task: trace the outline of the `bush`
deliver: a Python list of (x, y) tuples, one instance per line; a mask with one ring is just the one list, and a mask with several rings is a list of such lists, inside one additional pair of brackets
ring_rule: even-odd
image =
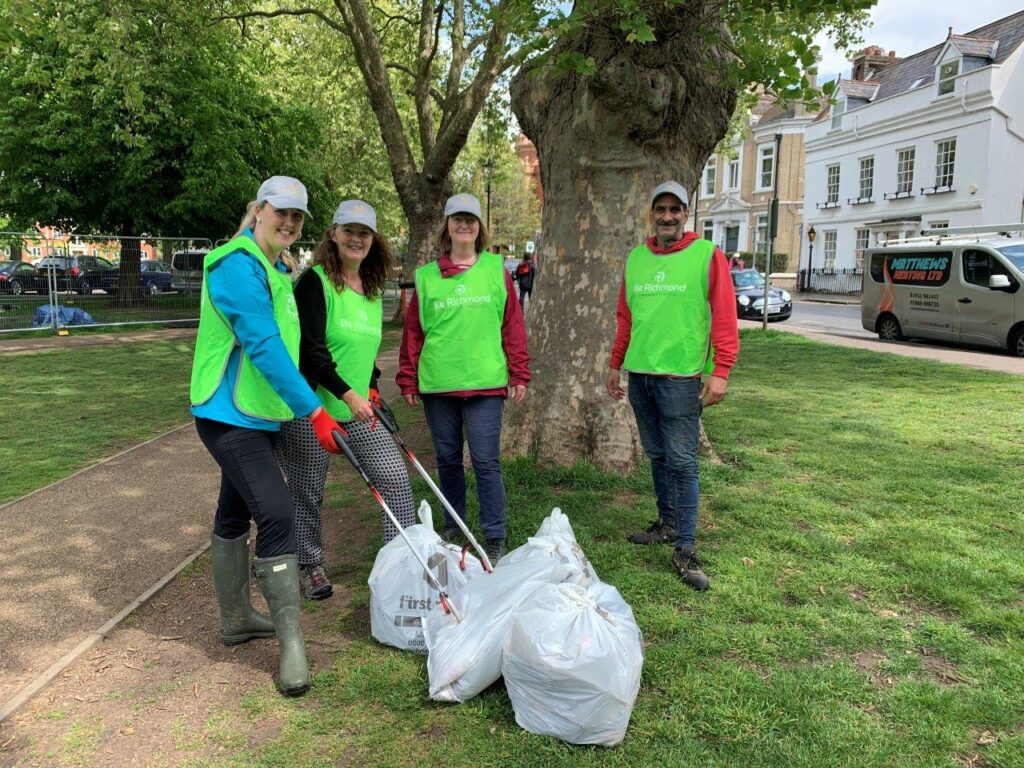
[[(739, 252), (740, 257), (743, 261), (745, 266), (749, 268), (754, 268), (763, 271), (765, 263), (765, 254), (755, 254), (748, 252)], [(774, 273), (791, 271), (789, 268), (789, 254), (781, 252), (772, 253), (771, 266), (771, 272)]]

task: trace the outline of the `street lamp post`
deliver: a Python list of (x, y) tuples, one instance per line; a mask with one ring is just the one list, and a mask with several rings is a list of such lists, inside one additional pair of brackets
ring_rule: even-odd
[(489, 232), (491, 225), (491, 217), (490, 213), (491, 207), (491, 183), (494, 166), (493, 160), (487, 158), (482, 165), (484, 170), (486, 183), (486, 225)]
[(810, 285), (813, 255), (813, 246), (817, 233), (812, 224), (807, 231), (807, 236), (809, 244), (809, 252), (807, 273), (803, 288), (806, 291), (810, 289)]

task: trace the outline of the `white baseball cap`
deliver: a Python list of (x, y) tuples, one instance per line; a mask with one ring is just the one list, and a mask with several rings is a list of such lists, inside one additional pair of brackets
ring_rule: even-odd
[(285, 176), (273, 176), (262, 182), (257, 195), (257, 202), (262, 203), (266, 202), (278, 209), (294, 209), (303, 211), (307, 216), (311, 215), (308, 210), (308, 197), (306, 188), (301, 182), (294, 178)]
[(361, 200), (344, 200), (338, 207), (332, 219), (333, 225), (362, 224), (377, 233), (377, 223), (375, 210), (367, 203)]
[(445, 206), (444, 213), (446, 217), (461, 213), (468, 213), (482, 221), (481, 207), (478, 199), (473, 195), (466, 193), (461, 193), (453, 196), (448, 199)]
[(669, 180), (657, 186), (652, 194), (651, 201), (652, 208), (656, 199), (665, 194), (670, 194), (676, 197), (684, 207), (688, 208), (688, 195), (684, 187), (674, 180)]

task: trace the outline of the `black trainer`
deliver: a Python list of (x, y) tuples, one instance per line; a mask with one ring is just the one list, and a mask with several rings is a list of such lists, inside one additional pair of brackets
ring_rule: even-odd
[(451, 526), (447, 526), (440, 531), (438, 533), (442, 540), (449, 543), (458, 544), (461, 542), (463, 535), (461, 529), (453, 525)]
[(648, 545), (662, 543), (668, 543), (674, 541), (676, 536), (675, 531), (672, 527), (665, 525), (660, 519), (655, 521), (644, 531), (632, 534), (628, 536), (628, 541), (635, 544)]
[(687, 549), (675, 548), (671, 561), (672, 566), (678, 571), (684, 582), (697, 590), (703, 591), (709, 589), (709, 580), (702, 569), (702, 563), (698, 558), (694, 549)]
[(486, 539), (485, 551), (492, 566), (496, 565), (499, 560), (505, 553), (505, 538), (500, 539)]

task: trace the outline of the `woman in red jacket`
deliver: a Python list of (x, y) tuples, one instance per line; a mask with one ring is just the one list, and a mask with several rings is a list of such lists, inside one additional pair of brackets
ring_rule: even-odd
[[(504, 554), (506, 534), (505, 519), (506, 499), (499, 459), (503, 407), (506, 398), (522, 403), (530, 377), (524, 320), (511, 278), (500, 256), (486, 251), (488, 236), (481, 220), (480, 202), (470, 194), (458, 194), (446, 201), (444, 222), (436, 240), (441, 256), (416, 270), (414, 291), (407, 312), (396, 381), (408, 404), (415, 405), (422, 399), (437, 458), (441, 489), (461, 518), (465, 517), (465, 472), (463, 466), (463, 443), (468, 442), (476, 480), (480, 515), (488, 556), (493, 564)], [(452, 541), (460, 531), (447, 513), (442, 537)]]

